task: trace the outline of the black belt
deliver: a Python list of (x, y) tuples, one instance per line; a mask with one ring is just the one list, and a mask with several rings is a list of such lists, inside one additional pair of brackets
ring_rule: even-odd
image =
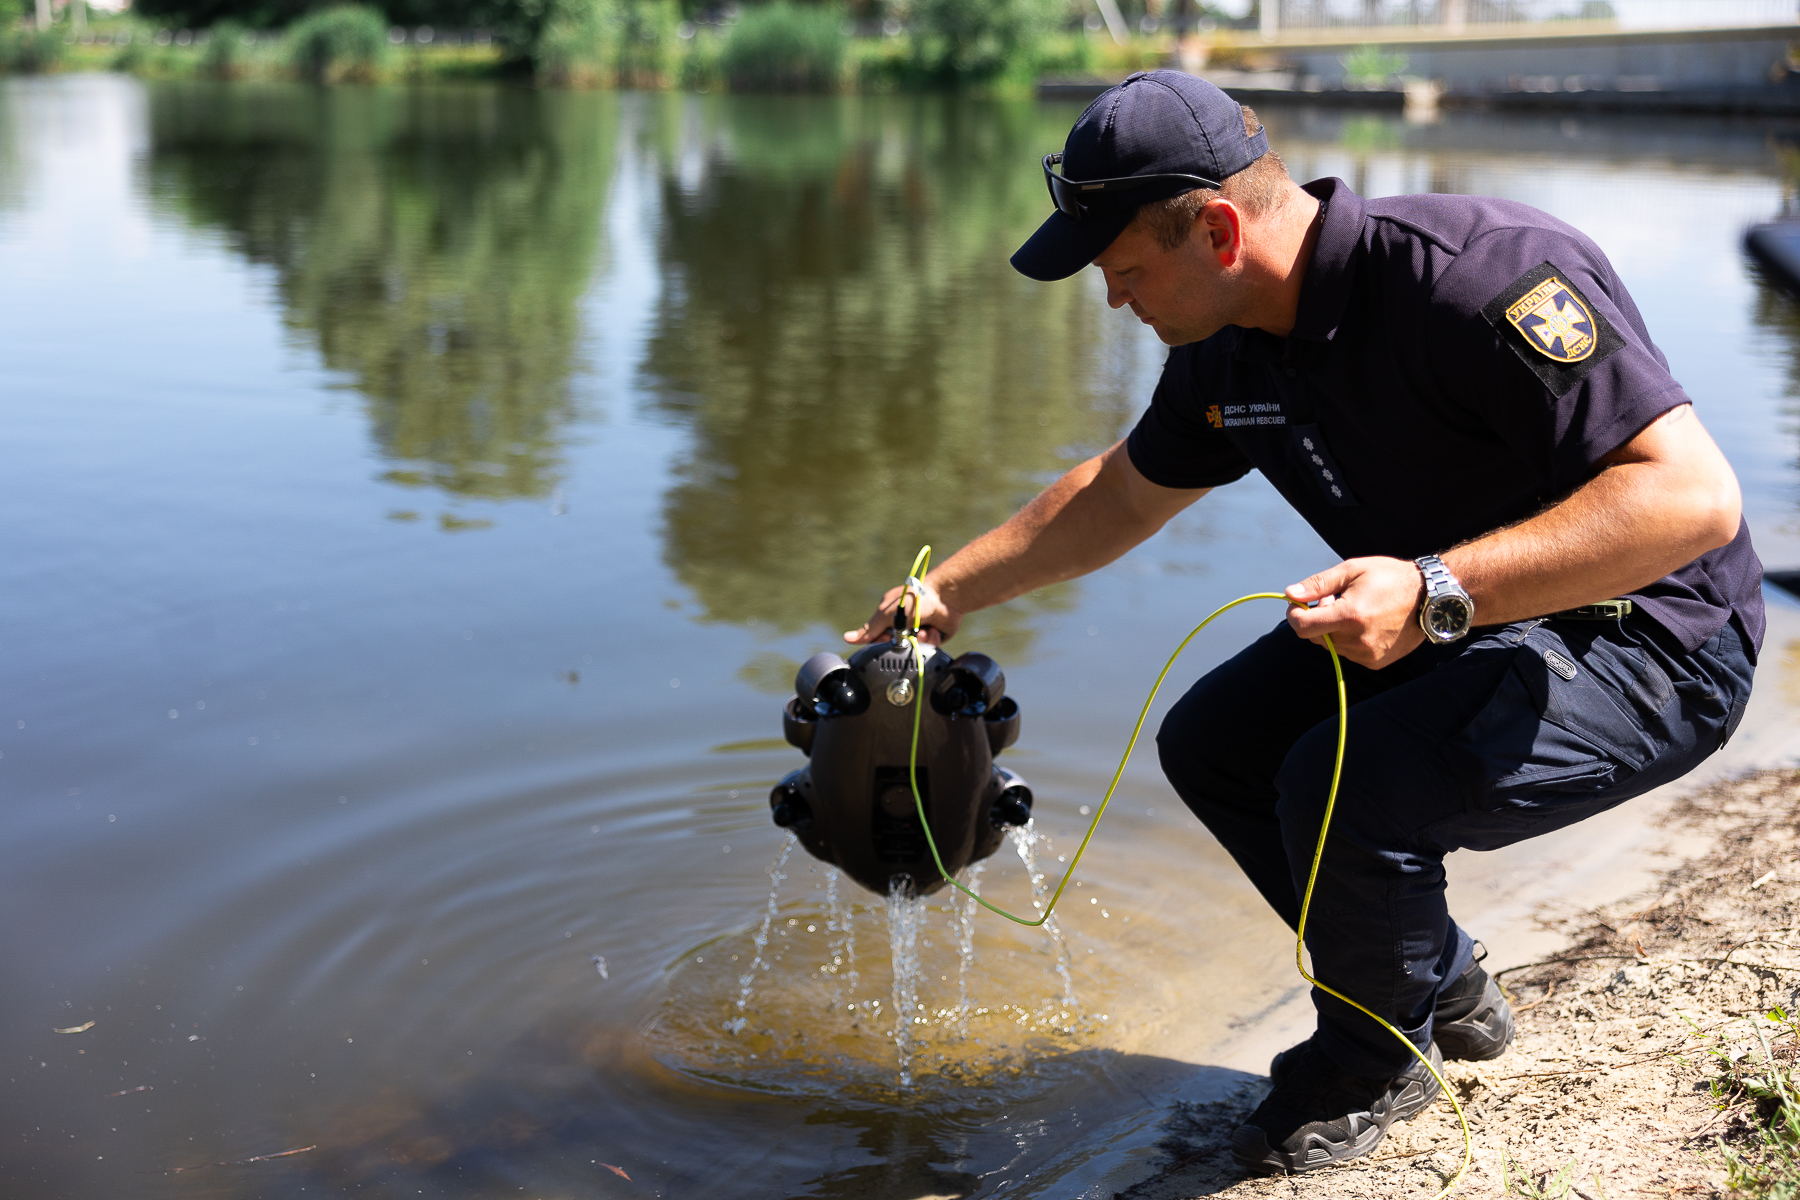
[(1618, 620), (1630, 615), (1634, 610), (1633, 602), (1628, 599), (1612, 599), (1549, 614), (1552, 619), (1589, 620)]

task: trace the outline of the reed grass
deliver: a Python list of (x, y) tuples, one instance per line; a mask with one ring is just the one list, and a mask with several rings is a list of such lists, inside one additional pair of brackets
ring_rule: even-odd
[(256, 36), (237, 22), (227, 20), (218, 22), (208, 32), (208, 39), (200, 57), (199, 73), (207, 77), (224, 81), (244, 80), (250, 73), (250, 62)]
[(388, 53), (388, 22), (381, 12), (372, 8), (347, 4), (321, 9), (302, 18), (289, 27), (287, 35), (292, 65), (302, 77), (321, 83), (378, 81)]
[(725, 39), (720, 58), (720, 71), (734, 91), (797, 91), (830, 92), (839, 90), (843, 84), (848, 40), (843, 30), (843, 15), (833, 7), (795, 5), (783, 0), (746, 10)]
[(19, 25), (9, 29), (0, 25), (0, 70), (21, 73), (42, 73), (57, 70), (67, 57), (67, 50), (62, 33), (56, 30), (37, 31)]

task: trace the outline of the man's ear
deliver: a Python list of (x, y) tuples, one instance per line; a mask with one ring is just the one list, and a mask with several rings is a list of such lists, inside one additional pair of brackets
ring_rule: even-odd
[(1215, 256), (1221, 267), (1232, 267), (1242, 252), (1243, 221), (1241, 212), (1232, 201), (1219, 197), (1204, 205), (1196, 216), (1197, 233), (1205, 238), (1208, 252)]

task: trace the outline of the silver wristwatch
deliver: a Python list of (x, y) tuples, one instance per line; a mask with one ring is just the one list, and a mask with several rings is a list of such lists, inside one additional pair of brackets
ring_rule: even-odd
[(1418, 616), (1420, 626), (1429, 641), (1439, 645), (1454, 642), (1465, 636), (1473, 626), (1475, 607), (1472, 598), (1438, 557), (1429, 555), (1413, 560), (1424, 579), (1424, 596)]

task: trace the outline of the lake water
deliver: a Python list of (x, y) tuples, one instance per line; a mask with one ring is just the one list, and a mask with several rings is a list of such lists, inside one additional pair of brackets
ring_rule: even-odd
[[(927, 540), (946, 553), (1130, 427), (1164, 354), (1137, 321), (1105, 310), (1098, 278), (1036, 285), (1004, 262), (1047, 209), (1037, 157), (1059, 145), (1079, 106), (918, 98), (798, 99), (162, 84), (79, 76), (0, 82), (0, 910), (8, 914), (0, 989), (0, 1179), (8, 1196), (67, 1197), (1063, 1196), (1108, 1120), (1158, 1107), (1171, 1087), (1229, 1089), (1250, 1077), (1218, 1065), (1265, 1014), (1297, 995), (1286, 934), (1161, 782), (1151, 753), (1134, 764), (1064, 907), (1060, 942), (937, 898), (893, 917), (916, 942), (919, 1008), (901, 1088), (886, 905), (785, 845), (766, 813), (769, 784), (801, 761), (778, 737), (795, 664), (861, 618)], [(1764, 561), (1800, 567), (1799, 319), (1752, 276), (1736, 246), (1743, 227), (1792, 203), (1800, 153), (1779, 127), (1713, 120), (1452, 117), (1435, 126), (1320, 112), (1264, 114), (1296, 177), (1341, 174), (1366, 194), (1467, 190), (1528, 200), (1588, 230), (1615, 260), (1660, 344), (1739, 471)], [(1217, 493), (1112, 569), (971, 620), (958, 644), (994, 655), (1024, 711), (1024, 738), (1005, 758), (1037, 786), (1038, 867), (1054, 875), (1109, 775), (1153, 671), (1197, 616), (1236, 594), (1281, 588), (1331, 557), (1256, 477)], [(1280, 617), (1271, 605), (1221, 619), (1180, 669), (1189, 680)], [(1028, 871), (1012, 845), (983, 868), (984, 895), (1029, 907)]]

